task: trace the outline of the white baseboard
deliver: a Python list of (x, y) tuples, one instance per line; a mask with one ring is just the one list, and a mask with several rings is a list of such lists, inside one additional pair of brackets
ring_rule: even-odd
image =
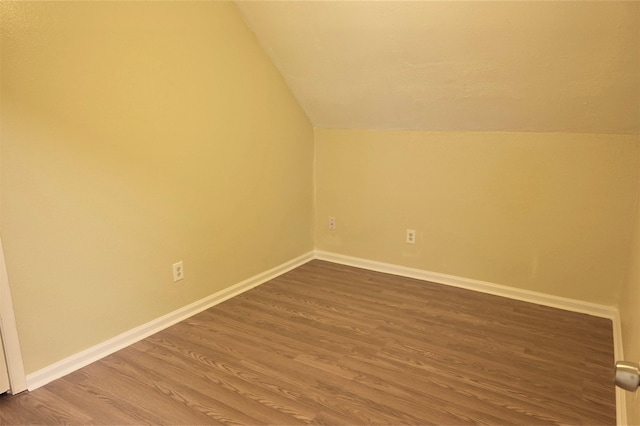
[[(613, 306), (603, 305), (526, 290), (496, 284), (488, 282), (438, 273), (375, 261), (322, 251), (315, 251), (315, 258), (331, 262), (389, 274), (413, 278), (422, 280), (471, 290), (570, 311), (588, 314), (594, 316), (611, 319), (613, 324), (614, 356), (617, 361), (623, 359), (621, 324), (618, 309)], [(627, 425), (627, 420), (625, 391), (616, 386), (616, 416), (618, 425)]]
[(617, 315), (617, 307), (603, 305), (526, 290), (477, 280), (390, 264), (321, 251), (315, 251), (315, 258), (321, 260), (357, 267), (374, 271), (418, 279), (504, 297), (585, 314), (612, 319)]
[(209, 308), (285, 273), (313, 259), (313, 251), (305, 254), (218, 292), (142, 325), (132, 329), (117, 336), (30, 374), (27, 377), (27, 389), (32, 391), (52, 381), (68, 374), (162, 330)]

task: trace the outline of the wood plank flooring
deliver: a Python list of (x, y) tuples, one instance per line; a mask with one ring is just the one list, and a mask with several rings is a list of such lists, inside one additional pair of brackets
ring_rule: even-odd
[(313, 424), (615, 424), (612, 324), (609, 320), (410, 279), (377, 273), (316, 260), (30, 393), (0, 397), (0, 424), (265, 424), (282, 425)]

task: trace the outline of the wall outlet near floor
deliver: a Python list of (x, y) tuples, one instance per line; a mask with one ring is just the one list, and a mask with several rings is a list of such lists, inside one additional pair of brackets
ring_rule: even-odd
[(330, 231), (335, 231), (336, 229), (336, 218), (331, 216), (329, 217), (328, 226)]
[(407, 229), (406, 232), (406, 243), (411, 244), (415, 244), (416, 242), (416, 231), (412, 229)]
[(184, 272), (183, 261), (182, 261), (172, 264), (173, 268), (173, 278), (174, 282), (181, 281), (184, 277)]

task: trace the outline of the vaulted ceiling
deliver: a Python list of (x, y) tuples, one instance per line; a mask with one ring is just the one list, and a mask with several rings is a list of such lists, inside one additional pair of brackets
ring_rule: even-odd
[(640, 2), (620, 2), (606, 1), (578, 2), (514, 1), (510, 2), (408, 1), (238, 1), (238, 6), (246, 21), (287, 82), (314, 125), (321, 128), (400, 129), (461, 131), (501, 131), (631, 133), (640, 133)]

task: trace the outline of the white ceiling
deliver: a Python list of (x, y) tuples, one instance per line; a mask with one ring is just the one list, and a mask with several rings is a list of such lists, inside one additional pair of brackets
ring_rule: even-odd
[(280, 71), (314, 125), (321, 128), (398, 129), (462, 131), (524, 131), (549, 132), (640, 133), (640, 2), (539, 2), (517, 1), (508, 2), (346, 1), (263, 1), (238, 1), (239, 9), (261, 44)]

